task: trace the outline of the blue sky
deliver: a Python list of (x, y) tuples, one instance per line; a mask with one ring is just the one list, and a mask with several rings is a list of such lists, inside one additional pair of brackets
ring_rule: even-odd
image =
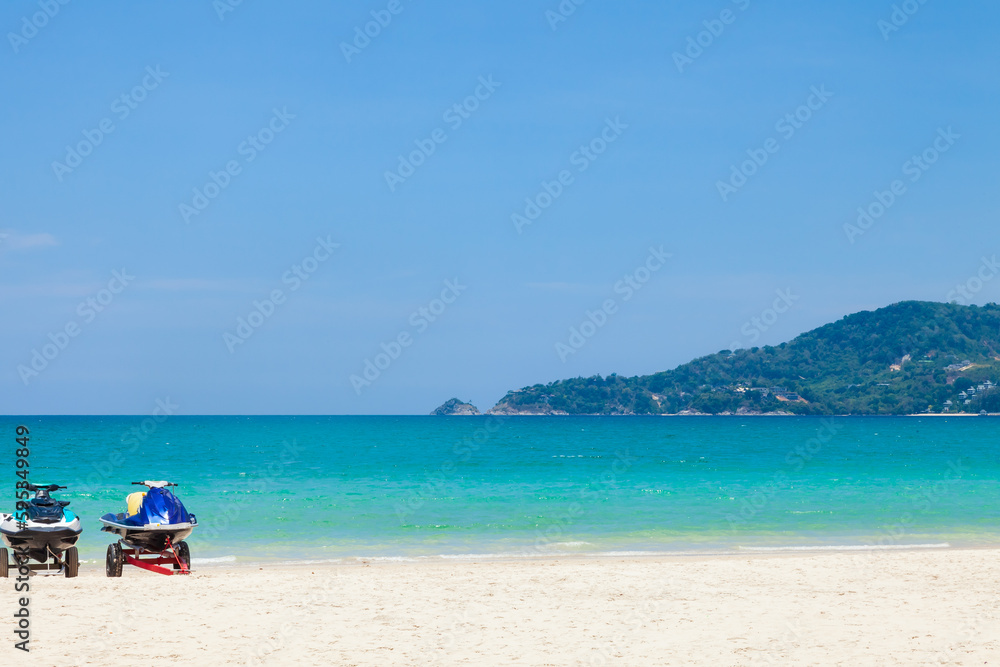
[[(1000, 284), (989, 261), (1000, 249), (996, 231), (999, 66), (996, 3), (927, 1), (893, 2), (583, 2), (529, 1), (513, 3), (357, 2), (239, 3), (16, 2), (0, 6), (3, 149), (0, 155), (1, 413), (145, 414), (167, 397), (185, 414), (423, 414), (454, 395), (488, 409), (510, 389), (579, 375), (652, 373), (734, 345), (776, 343), (849, 313), (908, 299), (944, 301), (962, 284), (972, 304), (998, 300)], [(851, 232), (860, 207), (876, 212), (883, 214)]]

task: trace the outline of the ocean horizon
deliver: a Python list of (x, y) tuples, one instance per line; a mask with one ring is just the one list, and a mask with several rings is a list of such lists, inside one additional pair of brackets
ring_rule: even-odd
[(585, 555), (629, 556), (828, 550), (976, 547), (1000, 545), (1000, 464), (993, 455), (996, 429), (994, 420), (905, 417), (703, 417), (696, 419), (488, 416), (453, 418), (408, 416), (174, 416), (166, 418), (95, 416), (0, 417), (10, 434), (19, 423), (31, 428), (31, 481), (67, 485), (58, 498), (71, 501), (85, 528), (79, 544), (83, 561), (101, 562), (112, 536), (100, 531), (99, 515), (122, 510), (133, 480), (164, 479), (180, 484), (175, 492), (200, 522), (189, 542), (196, 565), (372, 559), (376, 560), (521, 558)]

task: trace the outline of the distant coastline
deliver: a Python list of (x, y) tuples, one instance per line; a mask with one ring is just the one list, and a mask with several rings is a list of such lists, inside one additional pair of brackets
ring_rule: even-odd
[[(1000, 414), (1000, 306), (991, 303), (981, 307), (944, 303), (906, 301), (876, 310), (856, 313), (803, 334), (781, 345), (719, 351), (669, 370), (642, 376), (578, 377), (511, 390), (484, 414), (514, 416), (559, 415), (766, 416), (971, 416)], [(452, 399), (433, 414), (479, 414), (474, 406)]]
[(839, 418), (876, 417), (896, 418), (905, 417), (932, 417), (939, 418), (962, 417), (1000, 417), (1000, 413), (994, 412), (984, 414), (972, 413), (914, 413), (898, 415), (835, 414), (815, 414), (803, 415), (787, 412), (762, 412), (732, 413), (726, 412), (714, 414), (694, 412), (650, 414), (606, 413), (583, 413), (551, 412), (547, 413), (533, 412), (489, 412), (483, 413), (459, 413), (445, 416), (475, 416), (524, 417), (655, 417), (663, 418), (716, 417), (794, 417)]

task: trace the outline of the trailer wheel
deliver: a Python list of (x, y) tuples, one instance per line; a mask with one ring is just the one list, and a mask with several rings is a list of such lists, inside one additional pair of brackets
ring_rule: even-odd
[(9, 565), (8, 556), (8, 550), (5, 548), (0, 548), (0, 578), (8, 578), (8, 563)]
[[(190, 546), (184, 541), (180, 541), (175, 547), (177, 557), (180, 562), (187, 566), (187, 569), (190, 570), (191, 566)], [(172, 568), (178, 571), (181, 567), (175, 563)]]
[(65, 576), (68, 578), (76, 577), (78, 574), (79, 566), (78, 549), (75, 547), (71, 547), (65, 552), (64, 557)]
[(123, 557), (122, 549), (119, 543), (114, 543), (108, 546), (106, 562), (106, 573), (108, 577), (122, 577)]

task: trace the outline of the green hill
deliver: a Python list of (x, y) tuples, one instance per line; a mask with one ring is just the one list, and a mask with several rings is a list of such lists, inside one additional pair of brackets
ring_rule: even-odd
[(910, 301), (871, 311), (860, 312), (801, 335), (785, 344), (711, 354), (668, 371), (637, 377), (608, 376), (570, 379), (509, 392), (490, 412), (496, 414), (674, 414), (684, 411), (707, 413), (760, 413), (892, 415), (926, 412), (1000, 412), (1000, 392), (992, 387), (1000, 378), (1000, 306), (992, 303), (982, 307)]

